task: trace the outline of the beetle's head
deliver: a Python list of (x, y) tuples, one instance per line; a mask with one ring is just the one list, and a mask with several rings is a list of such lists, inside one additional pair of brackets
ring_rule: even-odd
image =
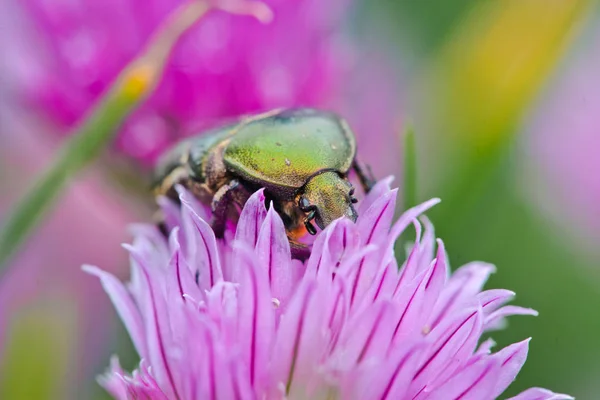
[(298, 199), (298, 207), (307, 214), (304, 223), (306, 228), (309, 233), (314, 235), (317, 232), (311, 222), (314, 220), (319, 227), (323, 229), (336, 219), (344, 216), (355, 222), (357, 218), (357, 214), (352, 203), (356, 203), (356, 199), (353, 197), (354, 189), (351, 184), (336, 172), (330, 171), (315, 176), (308, 181)]

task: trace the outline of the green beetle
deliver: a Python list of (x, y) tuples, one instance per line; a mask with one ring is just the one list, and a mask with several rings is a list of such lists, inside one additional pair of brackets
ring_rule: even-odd
[(343, 217), (356, 221), (354, 189), (346, 177), (351, 168), (355, 171), (365, 191), (370, 190), (374, 181), (369, 173), (356, 159), (356, 142), (353, 134), (346, 122), (333, 113), (304, 108), (275, 110), (262, 114), (243, 118), (239, 121), (206, 132), (196, 137), (183, 140), (166, 153), (157, 165), (155, 176), (155, 194), (167, 196), (177, 200), (174, 184), (181, 183), (202, 202), (212, 206), (213, 216), (211, 223), (217, 237), (222, 236), (227, 218), (235, 218), (251, 194), (260, 188), (264, 188), (267, 199), (271, 201), (284, 222), (293, 252), (297, 255), (306, 251), (306, 247), (295, 240), (306, 232), (313, 235), (317, 233), (312, 220), (322, 229), (338, 218)]

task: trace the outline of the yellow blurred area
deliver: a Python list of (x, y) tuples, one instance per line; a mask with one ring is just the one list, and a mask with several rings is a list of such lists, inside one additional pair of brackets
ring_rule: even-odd
[[(15, 318), (6, 333), (6, 343), (4, 353), (0, 361), (0, 399), (22, 400), (37, 399), (35, 400), (68, 398), (67, 391), (70, 384), (68, 377), (72, 379), (74, 374), (70, 372), (78, 337), (76, 315), (73, 300), (53, 297), (44, 301), (38, 301), (24, 307), (19, 313), (15, 313)], [(62, 310), (58, 316), (56, 310)]]
[(436, 115), (430, 120), (437, 121), (436, 133), (450, 140), (456, 139), (472, 148), (483, 150), (502, 141), (525, 111), (530, 102), (554, 68), (582, 24), (593, 2), (589, 0), (564, 1), (560, 0), (512, 0), (483, 2), (474, 7), (432, 62), (432, 68), (426, 72), (425, 78), (432, 91), (427, 109)]

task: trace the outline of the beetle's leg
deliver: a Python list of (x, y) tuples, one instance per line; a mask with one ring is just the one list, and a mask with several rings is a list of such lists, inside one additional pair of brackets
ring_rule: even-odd
[(212, 201), (212, 218), (211, 225), (217, 238), (223, 237), (227, 218), (232, 205), (237, 204), (241, 207), (243, 206), (250, 195), (250, 193), (246, 187), (236, 180), (232, 180), (227, 184), (221, 187), (215, 194)]
[(188, 178), (188, 170), (184, 167), (181, 166), (176, 168), (167, 175), (160, 184), (157, 185), (154, 189), (154, 196), (165, 196), (179, 203), (179, 198), (178, 194), (174, 188), (176, 184), (185, 184)]
[(368, 193), (376, 183), (376, 180), (371, 170), (370, 166), (361, 162), (356, 158), (355, 158), (352, 165), (353, 170), (355, 171), (365, 192)]

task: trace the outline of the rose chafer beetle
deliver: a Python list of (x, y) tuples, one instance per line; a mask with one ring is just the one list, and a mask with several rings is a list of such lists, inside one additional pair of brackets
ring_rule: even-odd
[(235, 219), (251, 194), (261, 188), (265, 188), (265, 194), (284, 222), (293, 253), (298, 257), (306, 256), (307, 247), (295, 240), (306, 232), (314, 235), (317, 231), (312, 222), (323, 229), (337, 218), (344, 217), (356, 221), (354, 189), (348, 179), (348, 173), (351, 169), (355, 171), (365, 191), (369, 191), (373, 183), (370, 173), (356, 160), (356, 143), (354, 135), (345, 121), (332, 113), (311, 109), (286, 109), (243, 118), (235, 123), (223, 126), (182, 141), (165, 154), (158, 164), (155, 175), (155, 194), (168, 196), (177, 201), (174, 185), (180, 183), (188, 189), (202, 202), (212, 206), (213, 217), (211, 224), (217, 237), (222, 237), (227, 218)]

